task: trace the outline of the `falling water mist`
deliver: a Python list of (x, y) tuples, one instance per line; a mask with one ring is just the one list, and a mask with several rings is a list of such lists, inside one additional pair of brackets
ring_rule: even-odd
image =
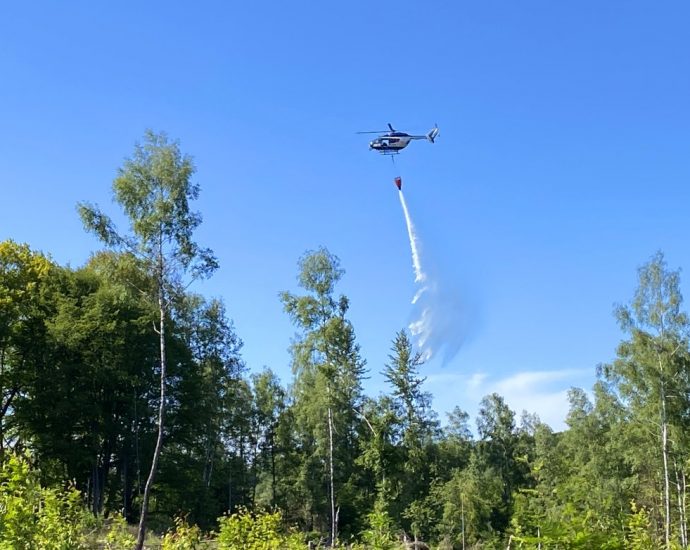
[(413, 266), (415, 273), (415, 282), (420, 283), (424, 283), (426, 276), (422, 269), (418, 245), (418, 241), (413, 223), (412, 222), (402, 190), (399, 191), (399, 196), (403, 211), (406, 223), (410, 244), (412, 256)]
[(424, 360), (428, 360), (440, 352), (443, 357), (443, 363), (447, 362), (455, 356), (464, 342), (468, 331), (468, 322), (467, 309), (460, 298), (460, 294), (452, 288), (440, 284), (438, 277), (431, 276), (422, 268), (421, 255), (421, 243), (418, 237), (407, 206), (404, 195), (400, 188), (399, 197), (404, 215), (410, 244), (415, 280), (418, 288), (412, 300), (414, 320), (409, 324), (408, 328), (420, 351)]

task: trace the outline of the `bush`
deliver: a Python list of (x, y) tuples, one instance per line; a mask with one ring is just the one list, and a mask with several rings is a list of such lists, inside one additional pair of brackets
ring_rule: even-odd
[(11, 455), (3, 461), (0, 473), (0, 549), (30, 549), (36, 529), (37, 514), (41, 496), (41, 490), (37, 477), (31, 470), (27, 462), (15, 456)]
[(304, 544), (300, 535), (296, 533), (285, 533), (282, 528), (282, 516), (280, 512), (262, 512), (253, 514), (244, 509), (239, 512), (219, 519), (220, 531), (218, 537), (218, 550), (303, 550)]
[(630, 550), (645, 550), (650, 548), (654, 548), (654, 543), (650, 531), (650, 521), (647, 513), (645, 509), (636, 505), (635, 501), (631, 501), (631, 514), (628, 519), (628, 534), (626, 542)]
[(76, 550), (85, 549), (89, 547), (86, 541), (86, 533), (89, 526), (94, 527), (97, 523), (95, 519), (84, 506), (80, 492), (72, 488), (66, 491), (60, 492), (49, 489), (43, 489), (42, 506), (38, 515), (37, 530), (34, 539), (36, 548), (44, 550), (63, 550), (72, 549)]
[(161, 550), (195, 550), (199, 548), (202, 543), (201, 530), (195, 525), (190, 526), (182, 516), (175, 519), (175, 527), (174, 531), (165, 534), (161, 542), (162, 543)]
[(385, 504), (378, 499), (375, 503), (374, 510), (367, 515), (368, 528), (360, 534), (364, 545), (359, 548), (370, 550), (395, 550), (401, 547), (397, 543), (393, 534), (392, 521), (386, 509)]
[(127, 523), (124, 517), (116, 513), (111, 519), (111, 521), (105, 541), (105, 550), (131, 550), (136, 543), (136, 538), (128, 529)]
[(47, 550), (80, 550), (88, 548), (86, 541), (86, 533), (89, 527), (94, 527), (95, 521), (84, 506), (79, 492), (73, 488), (64, 490), (41, 488), (37, 471), (32, 469), (25, 458), (14, 455), (8, 455), (4, 458), (0, 472), (0, 550), (19, 550), (40, 548)]

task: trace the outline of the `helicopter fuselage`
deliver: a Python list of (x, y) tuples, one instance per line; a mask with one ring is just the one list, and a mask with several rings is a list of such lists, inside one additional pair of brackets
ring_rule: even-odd
[(379, 137), (373, 140), (369, 143), (370, 149), (377, 151), (383, 154), (396, 154), (407, 146), (413, 138), (413, 137), (406, 133), (402, 132), (390, 132)]

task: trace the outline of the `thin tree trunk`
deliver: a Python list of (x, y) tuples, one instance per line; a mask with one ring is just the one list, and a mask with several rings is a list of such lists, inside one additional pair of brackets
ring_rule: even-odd
[(680, 505), (682, 517), (681, 522), (681, 529), (683, 536), (683, 548), (687, 548), (688, 546), (687, 517), (686, 512), (686, 498), (687, 490), (685, 474), (681, 467), (681, 503)]
[(670, 496), (668, 460), (668, 428), (665, 417), (665, 401), (662, 400), (663, 417), (662, 424), (662, 451), (663, 457), (664, 479), (664, 526), (665, 546), (666, 550), (670, 549)]
[(142, 550), (145, 537), (148, 508), (151, 487), (154, 481), (162, 446), (164, 422), (165, 400), (166, 366), (165, 329), (165, 315), (166, 311), (162, 275), (163, 270), (161, 265), (159, 265), (159, 286), (158, 297), (160, 316), (159, 336), (160, 340), (160, 399), (158, 419), (158, 432), (155, 450), (151, 467), (144, 491), (136, 545), (134, 550)]
[(681, 481), (677, 461), (675, 456), (673, 461), (674, 469), (677, 501), (679, 520), (679, 533), (681, 548), (686, 548), (686, 541), (684, 529), (684, 525), (685, 521), (684, 516), (683, 499)]
[(228, 514), (232, 513), (232, 459), (229, 464), (228, 483)]
[(461, 495), (461, 520), (462, 542), (462, 550), (465, 550), (465, 525), (464, 504), (464, 495)]
[(275, 440), (274, 434), (272, 429), (270, 437), (271, 461), (272, 488), (272, 498), (271, 502), (272, 506), (276, 506), (276, 475), (275, 452)]
[(668, 450), (668, 429), (665, 394), (665, 386), (663, 376), (663, 366), (661, 358), (659, 356), (659, 369), (661, 377), (660, 386), (661, 414), (661, 428), (663, 468), (664, 480), (664, 533), (665, 549), (670, 550), (670, 525), (671, 521), (670, 514), (670, 484), (669, 479)]
[(112, 463), (112, 451), (113, 445), (109, 439), (103, 444), (100, 461), (97, 460), (97, 469), (98, 483), (100, 490), (97, 502), (97, 512), (99, 515), (103, 512), (104, 504), (107, 495), (106, 491), (108, 487), (108, 480)]
[(121, 457), (121, 474), (123, 490), (123, 499), (122, 516), (126, 519), (129, 514), (129, 487), (128, 466), (129, 468), (128, 459), (128, 454), (126, 450), (123, 450)]
[(238, 484), (241, 492), (241, 499), (239, 499), (242, 505), (246, 505), (247, 487), (246, 488), (247, 483), (246, 476), (247, 465), (245, 457), (245, 448), (244, 435), (240, 433), (239, 442), (239, 455), (241, 468), (240, 471), (240, 480)]
[(93, 475), (92, 473), (88, 476), (86, 484), (86, 499), (88, 507), (91, 507), (93, 493), (92, 492), (92, 487)]
[(99, 512), (99, 504), (101, 496), (101, 489), (99, 476), (98, 459), (97, 455), (95, 461), (92, 467), (92, 472), (91, 476), (92, 480), (92, 499), (91, 506), (93, 515), (97, 516)]
[[(329, 444), (329, 460), (330, 494), (331, 516), (331, 545), (335, 545), (337, 534), (337, 524), (335, 498), (334, 483), (334, 471), (333, 448), (333, 426), (332, 409), (329, 403), (328, 412)], [(329, 397), (330, 395), (330, 387), (329, 389)]]
[(252, 453), (253, 454), (252, 461), (252, 481), (251, 506), (253, 509), (255, 505), (256, 495), (256, 489), (258, 482), (257, 464), (258, 458), (258, 435), (253, 442)]
[(137, 411), (137, 396), (135, 390), (134, 399), (134, 442), (135, 460), (136, 482), (136, 494), (141, 496), (141, 470), (139, 440), (139, 417)]
[[(208, 434), (205, 447), (205, 457), (203, 475), (202, 473), (204, 487), (208, 488), (210, 485), (211, 476), (212, 476), (213, 465), (214, 443), (211, 435)], [(209, 434), (211, 433), (211, 429), (209, 429)]]
[(97, 467), (97, 474), (99, 478), (99, 484), (100, 492), (97, 504), (97, 510), (98, 514), (102, 514), (108, 480), (108, 476), (111, 465), (109, 444), (103, 454), (102, 464)]

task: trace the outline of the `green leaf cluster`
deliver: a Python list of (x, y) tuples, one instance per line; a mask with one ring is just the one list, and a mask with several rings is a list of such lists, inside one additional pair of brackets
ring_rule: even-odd
[(48, 550), (87, 550), (87, 533), (96, 527), (97, 523), (84, 507), (81, 494), (74, 488), (61, 489), (41, 487), (38, 472), (30, 467), (28, 460), (17, 455), (10, 454), (3, 457), (0, 472), (0, 548), (5, 549), (28, 550), (38, 548)]
[(298, 534), (283, 531), (282, 516), (281, 512), (260, 512), (252, 513), (246, 510), (240, 510), (239, 512), (221, 518), (219, 522), (220, 527), (217, 541), (219, 550), (302, 550), (305, 546), (302, 537)]
[(179, 517), (175, 519), (175, 526), (174, 530), (165, 534), (161, 541), (161, 550), (196, 550), (202, 547), (203, 542), (201, 532), (198, 526), (188, 524), (185, 518)]
[(134, 546), (136, 539), (128, 527), (126, 519), (121, 515), (116, 513), (110, 518), (108, 530), (105, 539), (105, 550), (130, 550)]

